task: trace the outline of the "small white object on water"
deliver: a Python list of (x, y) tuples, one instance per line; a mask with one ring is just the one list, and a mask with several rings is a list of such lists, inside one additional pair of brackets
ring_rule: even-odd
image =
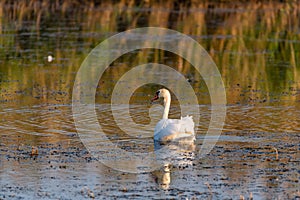
[(50, 55), (48, 55), (48, 59), (47, 57), (48, 62), (52, 62), (54, 59), (54, 57)]
[(92, 191), (88, 191), (88, 196), (91, 198), (95, 198), (95, 196), (93, 192)]

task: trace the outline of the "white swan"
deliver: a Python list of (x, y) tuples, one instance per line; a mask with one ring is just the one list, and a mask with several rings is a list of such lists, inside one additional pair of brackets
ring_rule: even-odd
[(183, 139), (183, 138), (194, 141), (195, 140), (194, 131), (194, 123), (192, 117), (192, 116), (181, 117), (181, 119), (168, 119), (169, 110), (170, 106), (171, 98), (170, 92), (166, 89), (161, 89), (156, 92), (155, 96), (151, 100), (152, 102), (160, 98), (164, 98), (164, 110), (163, 117), (157, 124), (154, 131), (154, 140), (163, 143), (171, 141), (175, 141)]

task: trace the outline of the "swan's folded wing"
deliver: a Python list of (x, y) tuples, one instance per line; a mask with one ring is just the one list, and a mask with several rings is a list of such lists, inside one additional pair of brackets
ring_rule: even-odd
[(190, 134), (194, 135), (194, 122), (192, 118), (192, 116), (188, 116), (184, 117), (181, 117), (180, 124), (181, 124), (180, 131), (180, 132), (188, 134)]
[(163, 119), (159, 121), (155, 128), (154, 137), (155, 140), (160, 140), (165, 141), (194, 136), (194, 123), (192, 117), (188, 116), (180, 119)]
[(175, 137), (178, 132), (179, 132), (181, 125), (179, 122), (181, 120), (173, 119), (161, 119), (157, 124), (155, 128), (154, 135), (154, 140), (164, 140), (164, 137), (167, 141), (166, 137), (170, 137), (169, 136), (172, 138)]
[(178, 122), (181, 120), (175, 119), (163, 119), (159, 121), (156, 126), (154, 132), (156, 134), (162, 132), (162, 131), (166, 133), (167, 134), (169, 134), (173, 132), (178, 132), (180, 130), (181, 124)]

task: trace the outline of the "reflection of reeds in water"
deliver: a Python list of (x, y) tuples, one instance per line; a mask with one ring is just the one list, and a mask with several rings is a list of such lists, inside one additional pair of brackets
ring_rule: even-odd
[[(300, 75), (299, 62), (300, 55), (299, 47), (300, 5), (295, 1), (287, 3), (273, 2), (261, 2), (227, 3), (206, 1), (185, 3), (173, 0), (169, 0), (164, 2), (124, 0), (117, 2), (104, 1), (100, 3), (91, 1), (83, 2), (74, 0), (54, 1), (45, 0), (37, 1), (32, 0), (28, 1), (22, 0), (18, 1), (0, 1), (0, 33), (8, 32), (13, 36), (0, 37), (1, 53), (1, 58), (10, 57), (18, 60), (18, 57), (24, 57), (27, 49), (34, 51), (37, 62), (31, 62), (32, 57), (28, 55), (28, 64), (32, 66), (30, 70), (17, 73), (1, 66), (1, 70), (7, 73), (16, 80), (33, 79), (43, 87), (52, 90), (56, 87), (47, 77), (47, 73), (40, 72), (38, 64), (49, 51), (54, 51), (57, 65), (62, 65), (66, 68), (57, 70), (63, 74), (67, 82), (66, 85), (72, 85), (75, 76), (71, 72), (77, 69), (89, 50), (108, 35), (131, 28), (150, 26), (155, 26), (171, 28), (193, 36), (207, 49), (221, 71), (227, 90), (229, 103), (253, 103), (271, 100), (274, 93), (278, 95), (288, 93), (287, 97), (282, 97), (294, 102), (299, 101)], [(163, 62), (165, 53), (155, 49), (152, 56), (147, 56), (147, 51), (138, 52), (134, 59), (125, 57), (119, 62), (136, 64), (150, 62)], [(174, 63), (179, 71), (185, 74), (191, 73), (191, 66), (181, 58), (174, 57)], [(51, 38), (47, 41), (41, 41), (41, 34), (50, 27), (58, 36)], [(30, 81), (25, 81), (24, 85), (14, 84), (15, 90), (19, 90), (23, 88), (32, 87)], [(120, 71), (110, 74), (117, 77), (124, 73), (124, 68)], [(6, 64), (16, 69), (18, 64), (12, 64), (9, 59)], [(59, 37), (64, 34), (69, 39), (70, 43), (65, 43), (65, 37)], [(37, 42), (43, 42), (42, 47), (38, 46)], [(33, 71), (37, 71), (36, 75), (29, 74)], [(24, 33), (32, 33), (24, 38)], [(71, 30), (76, 27), (76, 34)], [(195, 83), (196, 90), (200, 86)], [(85, 52), (79, 49), (86, 48)], [(70, 96), (64, 100), (69, 101)]]
[[(295, 33), (299, 25), (299, 21), (297, 15), (299, 15), (299, 4), (292, 8), (290, 4), (273, 3), (259, 4), (250, 4), (242, 8), (249, 12), (233, 13), (226, 19), (227, 26), (219, 28), (217, 35), (229, 36), (233, 39), (227, 39), (224, 37), (221, 39), (214, 39), (212, 47), (216, 43), (221, 43), (221, 46), (215, 45), (216, 50), (226, 52), (218, 58), (217, 63), (225, 63), (232, 66), (235, 70), (230, 70), (229, 66), (222, 66), (223, 75), (228, 84), (233, 83), (239, 84), (240, 81), (234, 77), (241, 77), (244, 82), (242, 85), (257, 89), (265, 89), (268, 97), (270, 92), (282, 89), (288, 87), (285, 80), (295, 81), (299, 80), (299, 68), (296, 63), (299, 62), (294, 54), (299, 54), (295, 49), (300, 36)], [(281, 73), (275, 67), (272, 69), (268, 68), (271, 64), (268, 62), (277, 62), (279, 59), (286, 62), (285, 66), (281, 66)], [(227, 75), (234, 72), (235, 76)], [(290, 97), (295, 100), (296, 96)], [(272, 75), (277, 72), (277, 76)], [(231, 57), (236, 58), (231, 60)], [(232, 54), (237, 53), (237, 55)]]

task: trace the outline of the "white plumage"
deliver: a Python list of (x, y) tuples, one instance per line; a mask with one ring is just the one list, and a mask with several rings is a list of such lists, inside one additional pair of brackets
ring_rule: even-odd
[(164, 142), (180, 140), (184, 138), (190, 140), (195, 140), (194, 131), (194, 123), (192, 117), (192, 116), (181, 117), (181, 119), (168, 119), (168, 115), (170, 106), (171, 98), (170, 92), (166, 89), (161, 89), (157, 91), (155, 96), (152, 100), (152, 101), (156, 100), (160, 98), (164, 98), (164, 110), (163, 119), (160, 120), (157, 124), (154, 131), (154, 140), (164, 143)]

